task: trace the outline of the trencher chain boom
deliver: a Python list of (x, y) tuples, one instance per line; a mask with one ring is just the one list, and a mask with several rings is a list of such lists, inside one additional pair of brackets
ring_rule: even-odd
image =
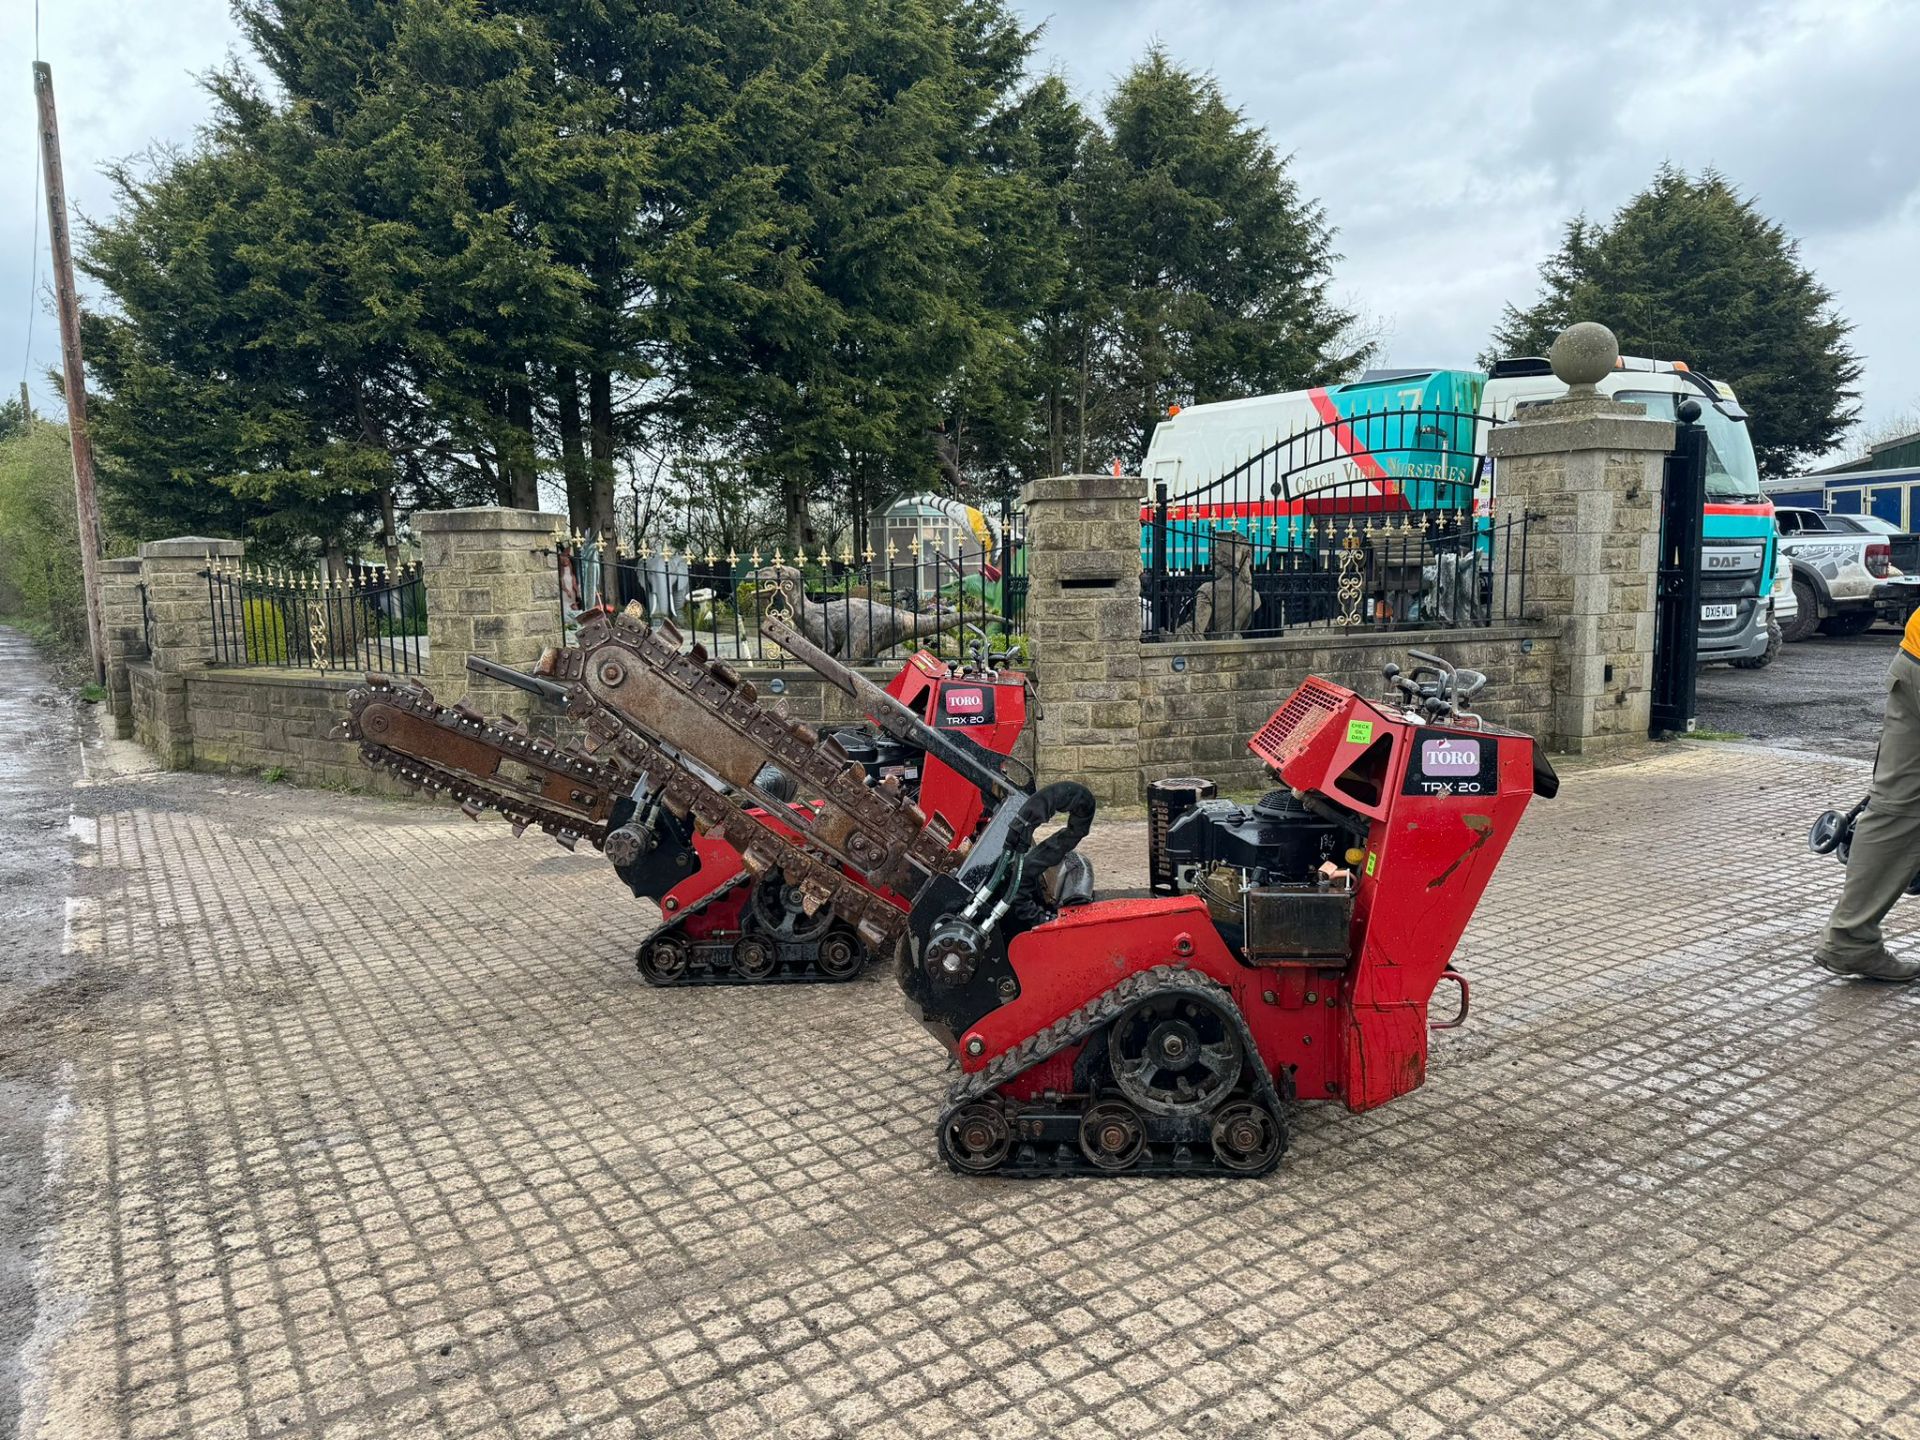
[[(585, 726), (584, 746), (558, 746), (536, 738), (510, 717), (490, 721), (464, 704), (443, 708), (423, 686), (374, 675), (352, 697), (343, 736), (360, 741), (365, 760), (407, 782), (453, 798), (471, 815), (498, 810), (520, 831), (536, 825), (570, 848), (583, 841), (603, 850), (633, 894), (659, 903), (665, 921), (638, 948), (640, 972), (654, 985), (850, 980), (874, 953), (890, 953), (904, 923), (898, 890), (977, 828), (985, 808), (982, 785), (996, 795), (1013, 788), (1010, 753), (1026, 722), (1026, 677), (981, 663), (955, 664), (918, 652), (884, 692), (855, 676), (893, 728), (849, 727), (824, 734), (759, 705), (752, 685), (695, 646), (683, 652), (678, 632), (623, 616), (589, 621), (575, 650), (547, 652), (530, 675), (472, 656), (467, 668), (557, 703)], [(895, 712), (916, 720), (898, 696), (937, 715), (950, 708), (962, 730), (903, 727)], [(697, 753), (664, 737), (691, 734)]]
[[(1411, 674), (1389, 665), (1382, 700), (1309, 676), (1248, 742), (1279, 786), (1252, 806), (1217, 798), (1204, 779), (1155, 785), (1149, 808), (1151, 897), (1099, 900), (1080, 845), (1095, 818), (1094, 796), (1072, 780), (1024, 791), (996, 758), (930, 726), (773, 617), (766, 633), (867, 708), (882, 729), (940, 756), (980, 794), (983, 823), (967, 845), (896, 786), (874, 780), (837, 741), (762, 707), (748, 685), (672, 633), (625, 617), (587, 627), (579, 650), (540, 666), (588, 725), (596, 750), (581, 758), (537, 749), (512, 796), (493, 785), (481, 800), (519, 822), (608, 843), (614, 772), (638, 774), (669, 811), (729, 841), (758, 876), (777, 873), (815, 908), (831, 905), (875, 951), (890, 951), (912, 1010), (952, 1053), (960, 1069), (936, 1126), (936, 1148), (954, 1170), (978, 1175), (1185, 1174), (1249, 1177), (1270, 1172), (1285, 1151), (1287, 1105), (1318, 1099), (1370, 1110), (1424, 1083), (1429, 1029), (1466, 1019), (1468, 983), (1451, 965), (1456, 945), (1531, 798), (1554, 794), (1558, 782), (1532, 738), (1488, 724), (1467, 708), (1486, 678), (1416, 651)], [(355, 701), (356, 725), (372, 760), (400, 713), (377, 685)], [(394, 766), (472, 803), (473, 785), (450, 770)], [(1430, 1022), (1429, 1001), (1444, 981), (1458, 990), (1453, 1016)], [(427, 721), (459, 737), (472, 722), (456, 709)], [(768, 770), (787, 776), (805, 804), (783, 800)]]

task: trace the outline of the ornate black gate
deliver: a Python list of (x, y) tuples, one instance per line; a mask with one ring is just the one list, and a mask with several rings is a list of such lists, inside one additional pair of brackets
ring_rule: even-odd
[(1655, 644), (1651, 688), (1650, 736), (1657, 739), (1690, 732), (1695, 719), (1700, 615), (1700, 573), (1705, 501), (1705, 431), (1696, 423), (1700, 412), (1696, 401), (1682, 401), (1675, 447), (1665, 460), (1656, 604)]

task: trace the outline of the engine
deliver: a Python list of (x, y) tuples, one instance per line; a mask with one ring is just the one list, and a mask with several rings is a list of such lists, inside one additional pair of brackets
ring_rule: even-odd
[(1194, 802), (1165, 828), (1162, 854), (1153, 858), (1155, 872), (1171, 872), (1177, 891), (1202, 897), (1220, 937), (1252, 965), (1344, 960), (1349, 956), (1354, 889), (1348, 833), (1339, 822), (1307, 807), (1287, 789), (1270, 791), (1251, 807), (1218, 798)]

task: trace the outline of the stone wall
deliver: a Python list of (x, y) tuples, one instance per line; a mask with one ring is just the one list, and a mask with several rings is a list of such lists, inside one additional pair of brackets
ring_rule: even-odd
[(412, 793), (363, 763), (353, 742), (329, 740), (328, 733), (345, 717), (347, 692), (361, 680), (359, 676), (263, 668), (206, 668), (184, 672), (166, 671), (142, 660), (126, 665), (132, 736), (170, 768), (237, 774), (277, 771), (300, 783), (340, 786), (393, 794)]
[(357, 743), (328, 739), (329, 731), (345, 717), (347, 692), (363, 681), (356, 675), (253, 668), (213, 668), (184, 676), (184, 709), (191, 737), (193, 769), (229, 773), (252, 773), (277, 769), (301, 783), (333, 785), (397, 794), (413, 792), (367, 765), (359, 758)]
[[(346, 714), (346, 694), (360, 679), (359, 673), (217, 666), (206, 568), (210, 559), (237, 565), (245, 554), (241, 543), (194, 536), (143, 544), (138, 559), (104, 561), (109, 693), (125, 729), (170, 767), (229, 772), (281, 771), (295, 781), (410, 794), (362, 763), (353, 744), (326, 738)], [(558, 590), (549, 546), (561, 516), (488, 508), (417, 514), (413, 523), (424, 539), (429, 624), (428, 681), (444, 703), (469, 695), (483, 712), (521, 714), (540, 707), (523, 692), (479, 680), (464, 669), (466, 655), (477, 652), (518, 668), (529, 668), (546, 646), (560, 643)], [(152, 622), (152, 652), (147, 654), (140, 606), (143, 588)]]
[(145, 543), (139, 547), (139, 562), (151, 620), (152, 644), (151, 662), (162, 671), (180, 671), (205, 666), (215, 658), (215, 633), (212, 620), (207, 567), (215, 561), (237, 563), (245, 554), (241, 542), (201, 537), (181, 537)]
[(1047, 701), (1033, 726), (1045, 781), (1078, 779), (1102, 804), (1131, 803), (1140, 796), (1140, 723), (1139, 514), (1141, 483), (1137, 476), (1083, 475), (1036, 480), (1022, 491), (1028, 507), (1029, 588), (1026, 623)]
[(488, 715), (509, 713), (528, 719), (535, 704), (526, 692), (472, 675), (464, 666), (470, 654), (518, 669), (531, 669), (544, 649), (560, 643), (559, 586), (552, 545), (566, 517), (490, 506), (415, 514), (412, 524), (422, 539), (424, 573), (428, 595), (429, 684), (443, 701), (467, 695), (475, 708)]
[(1391, 660), (1409, 669), (1408, 647), (1427, 649), (1464, 668), (1478, 669), (1489, 676), (1486, 699), (1473, 707), (1489, 720), (1532, 734), (1546, 733), (1552, 711), (1551, 676), (1555, 643), (1552, 626), (1534, 625), (1397, 633), (1314, 631), (1267, 639), (1140, 644), (1138, 650), (1140, 673), (1139, 775), (1141, 785), (1175, 774), (1203, 774), (1227, 789), (1262, 788), (1264, 768), (1246, 749), (1247, 741), (1306, 675), (1317, 674), (1370, 696), (1382, 693), (1381, 667)]
[(176, 672), (165, 671), (148, 661), (135, 661), (125, 667), (132, 737), (169, 768), (184, 769), (192, 766), (193, 752), (184, 678)]

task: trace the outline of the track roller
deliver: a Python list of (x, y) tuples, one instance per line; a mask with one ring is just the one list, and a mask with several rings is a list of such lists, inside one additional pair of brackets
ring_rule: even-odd
[[(1038, 1177), (1102, 1174), (1256, 1176), (1270, 1172), (1285, 1151), (1286, 1133), (1279, 1096), (1228, 989), (1202, 973), (1166, 966), (1136, 973), (955, 1084), (936, 1136), (941, 1157), (959, 1173)], [(1018, 1099), (1005, 1092), (1012, 1080), (1057, 1056), (1062, 1064), (1060, 1088)]]

